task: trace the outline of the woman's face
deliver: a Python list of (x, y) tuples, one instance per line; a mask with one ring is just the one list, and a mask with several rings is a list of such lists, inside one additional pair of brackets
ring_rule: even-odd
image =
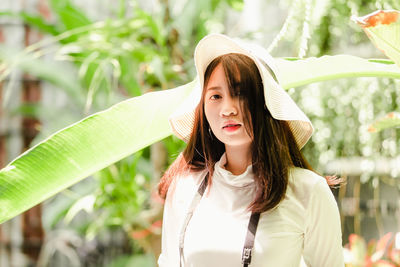
[(251, 145), (252, 139), (246, 131), (246, 127), (240, 106), (239, 96), (231, 96), (224, 70), (220, 63), (213, 71), (209, 79), (204, 97), (204, 105), (205, 115), (213, 133), (226, 146), (242, 146), (247, 147)]

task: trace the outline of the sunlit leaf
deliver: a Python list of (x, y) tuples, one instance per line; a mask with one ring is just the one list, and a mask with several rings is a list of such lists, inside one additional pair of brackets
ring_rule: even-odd
[(369, 126), (368, 131), (371, 132), (378, 132), (388, 128), (399, 127), (400, 125), (400, 114), (396, 112), (391, 112), (389, 113), (383, 117), (377, 120), (372, 124)]
[(353, 17), (352, 19), (359, 25), (363, 28), (365, 32), (377, 48), (378, 48), (383, 52), (399, 66), (400, 66), (400, 12), (393, 10), (379, 10), (363, 17)]
[(283, 59), (277, 60), (277, 65), (280, 72), (279, 76), (285, 88), (290, 88), (305, 85), (310, 83), (330, 80), (342, 78), (361, 77), (386, 77), (400, 79), (400, 68), (394, 64), (390, 64), (386, 61), (381, 62), (374, 60), (370, 60), (348, 55), (339, 55), (335, 56), (325, 56), (318, 58), (296, 59), (291, 59), (287, 60)]
[(72, 185), (93, 173), (171, 134), (167, 118), (191, 90), (191, 85), (174, 89), (150, 93), (124, 101), (107, 110), (88, 117), (77, 123), (58, 132), (20, 156), (6, 167), (0, 171), (0, 223), (16, 215)]

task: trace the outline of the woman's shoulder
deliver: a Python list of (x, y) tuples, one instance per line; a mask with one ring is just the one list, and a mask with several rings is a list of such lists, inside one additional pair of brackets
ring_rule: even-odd
[(295, 195), (297, 199), (302, 199), (306, 207), (309, 199), (313, 196), (324, 195), (328, 195), (326, 194), (332, 195), (326, 179), (320, 175), (310, 170), (296, 167), (290, 169), (289, 176), (288, 192), (287, 193)]
[(204, 170), (196, 171), (188, 170), (184, 170), (177, 175), (172, 182), (168, 191), (167, 198), (175, 197), (176, 196), (186, 198), (190, 198), (197, 190), (200, 184), (206, 173), (206, 171)]
[(182, 171), (177, 177), (177, 182), (186, 183), (191, 183), (197, 186), (200, 185), (206, 174), (206, 170), (200, 170), (196, 171), (190, 170), (184, 170), (186, 171)]
[(326, 183), (326, 179), (320, 175), (311, 170), (297, 167), (294, 167), (290, 169), (289, 174), (289, 182), (290, 182), (308, 187), (312, 187), (319, 183)]

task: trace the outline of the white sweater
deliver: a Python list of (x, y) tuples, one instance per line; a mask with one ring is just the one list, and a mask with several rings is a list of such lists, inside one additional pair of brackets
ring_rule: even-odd
[[(274, 209), (261, 214), (256, 234), (250, 267), (261, 267), (265, 266), (280, 267), (299, 267), (302, 256), (307, 266), (344, 267), (343, 258), (340, 219), (336, 202), (324, 178), (307, 169), (293, 168), (290, 172), (288, 188), (284, 200)], [(216, 163), (211, 188), (207, 188), (190, 221), (186, 231), (184, 247), (185, 267), (242, 267), (241, 256), (248, 224), (251, 213), (247, 209), (255, 196), (255, 190), (253, 174), (251, 165), (242, 175), (234, 175), (222, 167), (227, 162), (224, 154), (220, 161)], [(165, 204), (162, 235), (162, 252), (158, 261), (159, 267), (179, 267), (179, 235), (189, 206), (205, 173), (189, 173), (184, 177), (179, 177), (175, 185), (171, 185)]]

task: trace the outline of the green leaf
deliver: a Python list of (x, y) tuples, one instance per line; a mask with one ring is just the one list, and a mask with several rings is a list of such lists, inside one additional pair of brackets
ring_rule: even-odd
[[(105, 111), (93, 115), (55, 134), (17, 158), (6, 167), (0, 171), (0, 223), (7, 220), (99, 170), (159, 140), (172, 134), (167, 119), (177, 106), (182, 103), (195, 84), (191, 82), (189, 86), (146, 94), (120, 103)], [(278, 60), (277, 65), (281, 71), (280, 82), (285, 89), (308, 84), (314, 82), (347, 77), (374, 76), (396, 78), (400, 78), (400, 68), (393, 64), (371, 62), (367, 60), (349, 56), (336, 56), (298, 60)]]
[(90, 213), (93, 211), (93, 207), (95, 202), (95, 196), (91, 194), (88, 195), (83, 197), (77, 200), (71, 207), (66, 214), (64, 220), (67, 224), (71, 222), (74, 217), (81, 211), (84, 210), (88, 213)]
[(124, 101), (102, 112), (92, 115), (73, 125), (56, 133), (43, 142), (24, 153), (0, 171), (0, 223), (5, 221), (48, 198), (60, 191), (72, 185), (95, 172), (145, 147), (170, 135), (171, 133), (168, 123), (168, 117), (182, 101), (191, 90), (194, 83), (189, 86), (179, 87), (174, 89), (150, 93)]
[(129, 59), (125, 57), (126, 58), (120, 58), (119, 60), (121, 68), (121, 74), (120, 81), (123, 86), (128, 93), (132, 96), (137, 96), (141, 94), (141, 92), (139, 84), (134, 75), (138, 71), (139, 67), (137, 66), (136, 65), (134, 61), (130, 61)]
[(11, 109), (10, 114), (12, 116), (17, 114), (21, 115), (25, 117), (36, 118), (38, 118), (41, 110), (43, 109), (41, 105), (37, 103), (24, 103), (17, 107), (18, 108)]
[(147, 267), (151, 267), (156, 266), (156, 261), (155, 263), (154, 255), (150, 254), (137, 254), (135, 255), (126, 255), (120, 256), (113, 260), (109, 265), (109, 267), (134, 266)]
[(81, 11), (76, 7), (68, 0), (51, 0), (51, 6), (53, 11), (55, 11), (66, 30), (70, 30), (76, 28), (88, 25), (92, 23), (92, 21)]
[(16, 17), (21, 19), (26, 23), (31, 26), (36, 28), (43, 32), (48, 33), (52, 35), (56, 35), (60, 34), (60, 33), (54, 25), (47, 23), (43, 17), (41, 16), (32, 15), (25, 12), (16, 12), (6, 11), (4, 12), (0, 12), (0, 16), (7, 16)]
[(393, 10), (379, 10), (374, 12), (363, 17), (353, 17), (352, 19), (359, 25), (363, 28), (365, 32), (373, 43), (378, 48), (397, 64), (400, 67), (400, 12)]
[(384, 77), (400, 79), (400, 68), (394, 64), (387, 64), (387, 61), (381, 62), (383, 63), (348, 55), (339, 55), (335, 56), (324, 56), (319, 58), (295, 59), (291, 58), (287, 60), (283, 59), (277, 59), (277, 66), (280, 71), (279, 79), (285, 89), (296, 87), (312, 83), (342, 78), (363, 77)]
[(391, 128), (398, 127), (400, 126), (400, 114), (396, 112), (391, 112), (389, 113), (383, 117), (377, 120), (372, 124), (369, 126), (368, 131), (371, 132), (379, 132), (385, 129)]
[(230, 6), (237, 11), (242, 11), (244, 7), (244, 1), (242, 0), (229, 0), (227, 1)]
[(68, 65), (62, 64), (52, 61), (46, 61), (43, 59), (37, 59), (32, 54), (28, 54), (12, 49), (12, 48), (0, 45), (0, 61), (9, 67), (8, 70), (11, 71), (15, 67), (36, 77), (42, 80), (45, 80), (60, 88), (64, 89), (75, 102), (83, 106), (82, 99), (81, 88), (75, 72), (72, 68), (68, 68)]
[(149, 28), (150, 32), (150, 36), (152, 36), (156, 42), (160, 47), (165, 46), (166, 41), (163, 36), (162, 22), (161, 22), (158, 17), (158, 21), (157, 18), (150, 15), (139, 9), (135, 11), (138, 18), (142, 19)]

